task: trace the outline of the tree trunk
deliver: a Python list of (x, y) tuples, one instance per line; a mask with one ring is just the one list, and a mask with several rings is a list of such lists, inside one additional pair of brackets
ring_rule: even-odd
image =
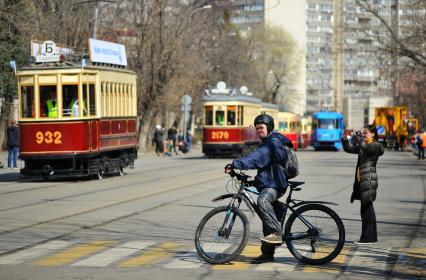
[(147, 142), (149, 135), (149, 129), (150, 127), (154, 111), (152, 108), (147, 110), (143, 116), (143, 120), (140, 121), (139, 126), (139, 133), (138, 137), (139, 141), (139, 149), (141, 152), (145, 152), (147, 147)]

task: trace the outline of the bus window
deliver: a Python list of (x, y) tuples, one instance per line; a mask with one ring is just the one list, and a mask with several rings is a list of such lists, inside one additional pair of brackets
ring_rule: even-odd
[(40, 117), (58, 118), (58, 115), (57, 101), (56, 94), (56, 85), (50, 85), (48, 86), (40, 86)]
[(21, 117), (26, 118), (30, 118), (35, 117), (34, 102), (34, 86), (22, 86), (21, 89)]
[(63, 109), (62, 107), (63, 115), (63, 117), (71, 117), (69, 116), (77, 117), (80, 115), (78, 97), (78, 85), (63, 85), (62, 90)]
[(216, 119), (215, 117), (216, 125), (219, 126), (223, 126), (224, 124), (224, 118), (225, 112), (219, 107), (216, 111)]
[(286, 131), (288, 127), (287, 122), (283, 121), (280, 121), (279, 124), (279, 131)]
[(227, 106), (227, 125), (236, 125), (236, 106)]
[(211, 106), (206, 106), (205, 109), (205, 125), (213, 125), (213, 107)]

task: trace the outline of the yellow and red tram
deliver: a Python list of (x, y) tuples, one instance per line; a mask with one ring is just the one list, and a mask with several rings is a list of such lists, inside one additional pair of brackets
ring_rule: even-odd
[(79, 63), (44, 63), (30, 65), (18, 71), (19, 120), (20, 138), (20, 158), (26, 163), (21, 172), (21, 177), (38, 177), (49, 178), (73, 176), (96, 176), (101, 179), (104, 173), (116, 173), (122, 175), (125, 167), (132, 166), (137, 156), (137, 141), (136, 76), (134, 72), (118, 67), (97, 65), (90, 63), (84, 66)]
[(294, 147), (293, 149), (296, 150), (299, 148), (299, 143), (301, 132), (301, 117), (296, 114), (288, 112), (280, 112), (279, 111), (277, 120), (278, 126), (277, 128), (279, 132), (287, 137), (292, 143)]
[(208, 95), (204, 97), (203, 102), (204, 109), (203, 138), (202, 151), (206, 156), (211, 157), (229, 155), (242, 155), (254, 150), (260, 142), (253, 125), (253, 121), (255, 117), (263, 112), (269, 114), (275, 118), (278, 113), (278, 108), (275, 104), (262, 103), (261, 100), (247, 95), (222, 95)]
[(301, 146), (302, 148), (306, 148), (311, 145), (311, 141), (312, 125), (312, 119), (310, 116), (306, 116), (301, 118)]

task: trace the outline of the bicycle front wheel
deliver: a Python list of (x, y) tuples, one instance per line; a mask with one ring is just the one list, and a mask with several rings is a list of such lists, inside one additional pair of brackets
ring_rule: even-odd
[(290, 216), (285, 227), (285, 241), (289, 250), (294, 257), (299, 260), (308, 264), (317, 265), (324, 264), (329, 262), (339, 255), (343, 247), (345, 240), (345, 231), (343, 223), (340, 218), (333, 210), (326, 206), (319, 204), (307, 204), (297, 209)]
[(204, 216), (196, 230), (195, 239), (195, 245), (198, 255), (205, 261), (212, 264), (223, 264), (231, 261), (240, 254), (247, 244), (249, 232), (249, 223), (247, 218), (241, 210), (236, 208), (229, 208), (226, 206), (213, 209)]

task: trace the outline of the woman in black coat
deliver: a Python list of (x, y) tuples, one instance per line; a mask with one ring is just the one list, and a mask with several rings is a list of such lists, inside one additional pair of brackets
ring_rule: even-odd
[(345, 132), (345, 136), (342, 140), (344, 150), (349, 153), (358, 154), (358, 158), (355, 175), (355, 181), (353, 187), (353, 192), (350, 200), (352, 204), (354, 200), (361, 200), (361, 208), (362, 230), (361, 236), (357, 244), (367, 244), (377, 242), (377, 231), (376, 218), (373, 203), (376, 198), (376, 194), (378, 186), (378, 179), (376, 169), (376, 164), (378, 159), (384, 152), (383, 146), (377, 141), (378, 137), (376, 127), (373, 125), (368, 125), (363, 128), (362, 133), (352, 133), (351, 140), (347, 139), (349, 135)]

